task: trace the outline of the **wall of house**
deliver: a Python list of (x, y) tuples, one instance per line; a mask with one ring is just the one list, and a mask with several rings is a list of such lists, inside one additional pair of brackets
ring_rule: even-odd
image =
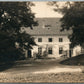
[[(37, 52), (38, 54), (38, 47), (41, 47), (42, 49), (42, 54), (45, 50), (46, 51), (48, 52), (48, 48), (51, 47), (52, 47), (52, 54), (48, 54), (48, 58), (49, 57), (53, 58), (51, 57), (58, 58), (64, 55), (64, 54), (68, 54), (66, 55), (69, 56), (69, 51), (68, 53), (69, 49), (69, 46), (70, 42), (67, 36), (34, 36), (35, 41), (37, 45), (38, 46), (33, 46), (32, 53), (32, 57), (34, 57)], [(63, 53), (61, 54), (59, 54), (59, 47), (63, 47)], [(38, 38), (42, 38), (42, 42), (38, 42)], [(52, 42), (50, 42), (49, 43), (48, 38), (52, 38)], [(63, 42), (59, 42), (59, 38), (62, 38), (63, 40)]]
[(79, 45), (75, 47), (74, 46), (72, 56), (75, 56), (80, 55), (82, 50), (80, 49), (82, 49), (80, 45)]

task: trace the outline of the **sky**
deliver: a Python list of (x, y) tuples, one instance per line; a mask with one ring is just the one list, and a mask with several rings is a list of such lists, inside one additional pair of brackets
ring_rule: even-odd
[(36, 17), (41, 17), (39, 18), (43, 17), (41, 18), (46, 17), (62, 17), (62, 15), (57, 12), (54, 11), (52, 7), (47, 5), (47, 3), (46, 5), (47, 1), (40, 1), (38, 2), (37, 0), (36, 2), (32, 2), (36, 5), (32, 7), (32, 12), (34, 12)]

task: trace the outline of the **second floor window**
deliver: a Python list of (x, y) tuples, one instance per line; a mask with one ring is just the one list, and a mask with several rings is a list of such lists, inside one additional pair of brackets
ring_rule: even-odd
[(52, 42), (52, 38), (48, 38), (48, 42)]
[(59, 38), (59, 42), (63, 42), (63, 38)]
[(38, 38), (38, 42), (42, 42), (42, 38)]

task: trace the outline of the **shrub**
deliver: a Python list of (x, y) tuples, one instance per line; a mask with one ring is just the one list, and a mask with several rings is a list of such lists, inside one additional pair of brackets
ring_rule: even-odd
[(44, 51), (42, 56), (44, 57), (44, 58), (48, 56), (48, 52), (46, 51)]

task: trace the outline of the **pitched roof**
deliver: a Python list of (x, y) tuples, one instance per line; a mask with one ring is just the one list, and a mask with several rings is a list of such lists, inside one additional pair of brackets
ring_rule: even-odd
[(27, 28), (26, 31), (28, 34), (33, 35), (67, 35), (71, 34), (71, 31), (61, 31), (63, 32), (60, 31), (61, 27), (61, 25), (60, 18), (36, 18), (36, 20), (37, 20), (39, 25), (34, 27), (32, 28), (34, 29)]

